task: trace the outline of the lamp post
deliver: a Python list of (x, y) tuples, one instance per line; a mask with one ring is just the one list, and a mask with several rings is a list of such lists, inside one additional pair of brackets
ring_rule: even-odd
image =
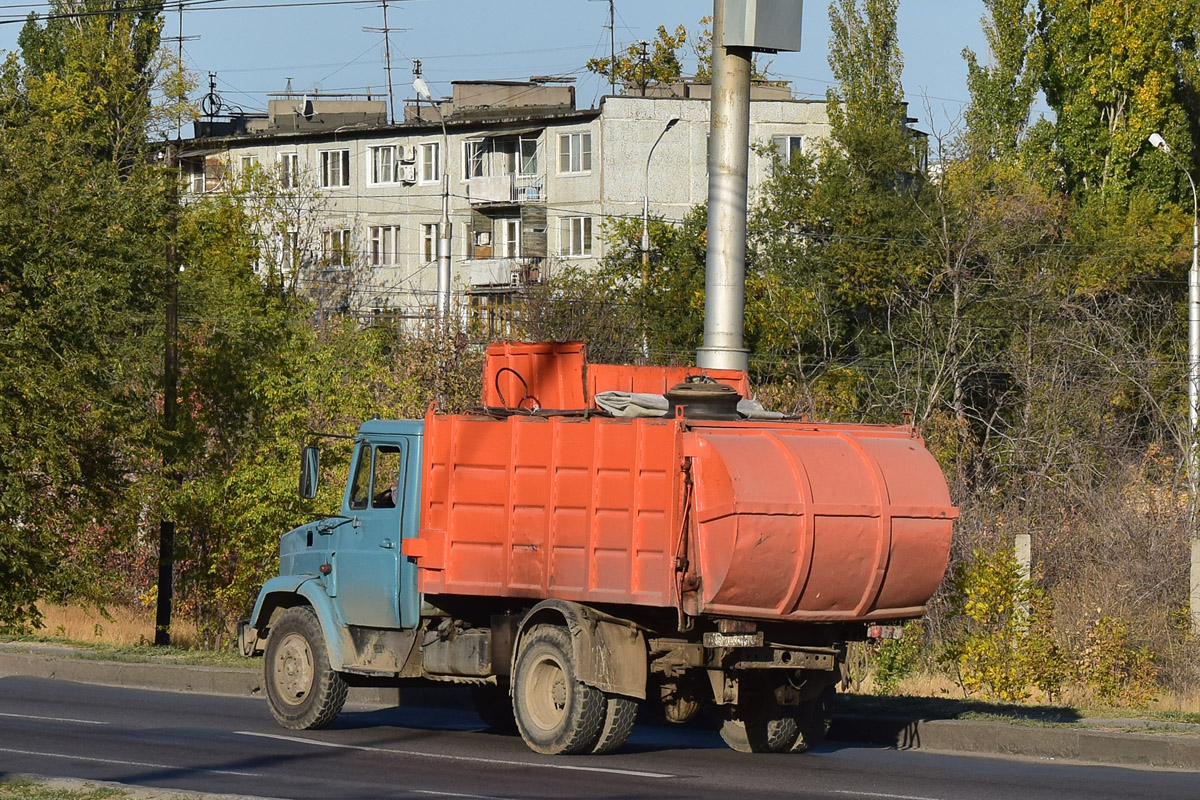
[(1189, 532), (1192, 538), (1192, 558), (1190, 582), (1190, 605), (1193, 632), (1200, 633), (1200, 549), (1196, 528), (1198, 496), (1200, 489), (1200, 464), (1197, 457), (1197, 427), (1200, 420), (1200, 208), (1196, 184), (1189, 169), (1177, 158), (1161, 134), (1154, 132), (1149, 137), (1149, 143), (1166, 154), (1187, 177), (1193, 194), (1193, 230), (1192, 261), (1189, 276), (1188, 326), (1189, 345), (1188, 366), (1188, 387), (1189, 421), (1188, 436)]
[(413, 81), (413, 88), (419, 99), (429, 100), (438, 115), (442, 130), (442, 152), (440, 162), (442, 189), (442, 214), (439, 226), (439, 236), (437, 248), (437, 260), (438, 264), (436, 305), (438, 317), (443, 325), (448, 325), (450, 316), (451, 282), (451, 254), (452, 230), (449, 218), (448, 138), (445, 122), (439, 103), (434, 102), (428, 85), (419, 74)]

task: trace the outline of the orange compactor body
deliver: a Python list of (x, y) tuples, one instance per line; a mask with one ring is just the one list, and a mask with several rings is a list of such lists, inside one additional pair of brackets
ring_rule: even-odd
[[(426, 594), (538, 598), (676, 609), (679, 614), (794, 622), (842, 622), (903, 619), (920, 616), (947, 568), (955, 509), (939, 466), (912, 427), (813, 423), (799, 420), (729, 421), (691, 418), (685, 409), (667, 418), (617, 418), (595, 414), (595, 394), (606, 389), (659, 392), (701, 369), (587, 365), (582, 344), (492, 345), (487, 354), (483, 411), (461, 415), (428, 414), (424, 423), (421, 520), (417, 537), (403, 541), (403, 552), (417, 563), (418, 589)], [(710, 376), (748, 394), (745, 373), (709, 371)]]

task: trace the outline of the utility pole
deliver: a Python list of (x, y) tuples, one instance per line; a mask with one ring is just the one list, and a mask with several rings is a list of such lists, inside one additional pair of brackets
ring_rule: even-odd
[(725, 46), (725, 2), (714, 0), (712, 55), (712, 74), (707, 231), (705, 317), (703, 343), (696, 356), (699, 367), (746, 370), (748, 366), (748, 350), (743, 347), (744, 323), (751, 59), (752, 51), (746, 47)]
[[(713, 0), (712, 83), (707, 231), (705, 319), (703, 344), (696, 354), (698, 367), (747, 370), (748, 352), (743, 345), (745, 294), (745, 269), (749, 142), (751, 57), (754, 51), (799, 51), (803, 0), (742, 0), (738, 3)], [(737, 11), (727, 16), (727, 6)]]
[[(178, 225), (178, 186), (177, 163), (178, 143), (168, 145), (165, 159), (168, 172), (167, 207), (167, 240), (165, 254), (166, 267), (162, 434), (161, 462), (165, 474), (172, 482), (176, 482), (175, 465), (176, 457), (174, 435), (177, 425), (177, 409), (178, 273), (178, 253), (175, 242)], [(155, 633), (155, 646), (168, 646), (171, 642), (170, 630), (172, 613), (175, 522), (164, 516), (160, 523), (160, 532)]]
[(639, 40), (637, 44), (639, 48), (638, 65), (638, 74), (641, 94), (642, 98), (646, 96), (646, 91), (649, 79), (648, 73), (649, 67), (649, 52), (650, 42), (646, 40)]

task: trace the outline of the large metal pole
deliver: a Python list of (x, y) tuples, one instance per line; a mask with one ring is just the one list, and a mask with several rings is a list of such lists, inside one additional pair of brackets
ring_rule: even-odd
[(749, 352), (743, 347), (744, 316), (747, 192), (749, 139), (751, 49), (744, 47), (725, 47), (724, 42), (724, 1), (714, 0), (712, 55), (712, 86), (708, 191), (705, 318), (703, 344), (697, 354), (697, 365), (708, 368), (747, 369)]
[(452, 230), (449, 218), (449, 212), (448, 137), (444, 119), (439, 105), (435, 104), (443, 132), (442, 179), (442, 215), (439, 227), (439, 238), (437, 247), (438, 263), (437, 286), (437, 306), (441, 324), (444, 328), (449, 329), (451, 299), (451, 262)]

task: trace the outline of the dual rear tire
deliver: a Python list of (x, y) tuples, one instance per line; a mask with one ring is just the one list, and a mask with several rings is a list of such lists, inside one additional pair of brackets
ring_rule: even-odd
[(619, 749), (629, 737), (637, 714), (637, 702), (630, 698), (609, 694), (580, 682), (572, 644), (567, 628), (551, 625), (536, 625), (525, 634), (516, 664), (513, 682), (513, 705), (516, 724), (527, 745), (537, 752), (550, 755), (562, 754), (609, 753)]

